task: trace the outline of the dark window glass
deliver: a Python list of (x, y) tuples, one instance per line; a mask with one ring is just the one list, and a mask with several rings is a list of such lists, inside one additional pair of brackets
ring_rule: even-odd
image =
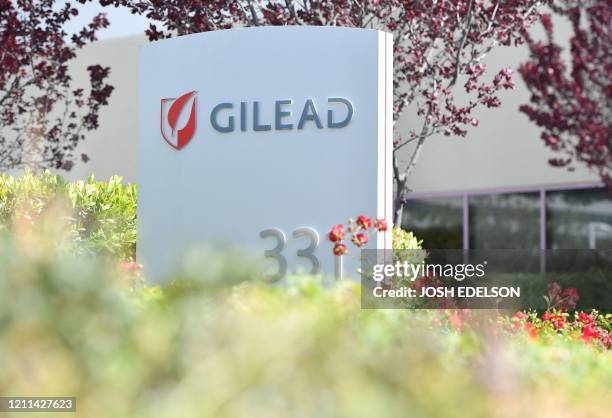
[(404, 213), (402, 225), (404, 229), (414, 232), (418, 239), (422, 239), (424, 248), (429, 249), (462, 249), (462, 243), (463, 229), (462, 225), (463, 213), (463, 197), (453, 197), (451, 198), (441, 198), (412, 200), (408, 201)]
[(491, 195), (469, 196), (470, 249), (516, 249), (535, 250), (539, 248), (540, 238), (539, 220), (540, 216), (540, 193), (514, 193)]
[(605, 189), (587, 189), (579, 190), (547, 192), (546, 204), (547, 208), (547, 247), (551, 249), (612, 249), (612, 192)]

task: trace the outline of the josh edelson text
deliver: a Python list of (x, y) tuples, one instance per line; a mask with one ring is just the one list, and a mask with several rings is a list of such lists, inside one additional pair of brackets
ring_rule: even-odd
[[(520, 298), (521, 290), (519, 286), (491, 286), (484, 283), (487, 265), (486, 261), (479, 264), (435, 264), (423, 262), (415, 263), (397, 261), (393, 263), (373, 264), (371, 277), (378, 285), (371, 289), (375, 298)], [(454, 280), (456, 285), (451, 285), (444, 280)], [(468, 284), (460, 285), (466, 279), (471, 279)], [(477, 280), (476, 285), (473, 280)]]

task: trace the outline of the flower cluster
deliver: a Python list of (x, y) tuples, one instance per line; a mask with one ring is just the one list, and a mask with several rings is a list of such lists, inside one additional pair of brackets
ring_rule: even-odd
[[(432, 318), (432, 325), (439, 327), (445, 327), (456, 332), (461, 332), (484, 325), (494, 334), (498, 335), (503, 332), (513, 335), (524, 333), (534, 340), (549, 341), (553, 338), (561, 337), (570, 340), (581, 341), (594, 347), (605, 349), (612, 349), (612, 314), (603, 314), (595, 310), (590, 313), (582, 311), (575, 311), (572, 315), (566, 311), (575, 307), (578, 299), (578, 291), (574, 288), (568, 288), (564, 289), (556, 283), (552, 283), (549, 287), (547, 299), (556, 299), (560, 304), (555, 308), (550, 308), (540, 314), (535, 311), (519, 311), (510, 317), (502, 316), (495, 320), (490, 317), (476, 315), (471, 309), (457, 309), (457, 306), (442, 298), (438, 299), (435, 307), (439, 309), (439, 313)], [(423, 286), (443, 286), (435, 277), (423, 277), (415, 282), (413, 287), (418, 289)]]
[[(350, 240), (353, 244), (359, 248), (361, 248), (369, 242), (369, 232), (373, 229), (377, 232), (383, 232), (387, 231), (388, 227), (386, 220), (382, 219), (377, 219), (372, 223), (372, 219), (360, 214), (356, 220), (350, 219), (348, 221), (347, 232), (351, 235)], [(334, 255), (341, 256), (348, 252), (347, 246), (343, 242), (345, 235), (345, 229), (343, 224), (337, 224), (332, 227), (328, 234), (328, 239), (334, 244), (333, 251)]]
[(513, 333), (523, 330), (533, 339), (541, 339), (553, 336), (562, 336), (577, 340), (581, 340), (589, 344), (603, 348), (608, 349), (612, 348), (612, 336), (610, 333), (610, 315), (604, 315), (594, 310), (590, 314), (582, 311), (576, 311), (573, 316), (573, 321), (569, 313), (556, 310), (547, 310), (539, 317), (536, 312), (528, 312), (520, 311), (512, 316), (506, 326), (506, 330)]
[(582, 311), (575, 311), (572, 319), (567, 309), (574, 309), (579, 298), (578, 292), (574, 287), (562, 288), (558, 283), (552, 282), (548, 287), (548, 294), (544, 298), (548, 304), (548, 309), (540, 316), (535, 312), (528, 312), (520, 311), (514, 314), (506, 325), (506, 330), (514, 333), (522, 329), (533, 339), (544, 338), (548, 336), (564, 336), (574, 339), (579, 339), (587, 343), (597, 345), (607, 349), (612, 348), (611, 321), (612, 315), (603, 315), (594, 310), (589, 314)]
[(565, 338), (569, 340), (580, 341), (593, 347), (604, 349), (612, 349), (612, 336), (611, 332), (612, 320), (612, 314), (604, 315), (594, 310), (590, 313), (579, 311), (575, 312), (572, 318), (567, 312), (553, 311), (545, 311), (540, 317), (536, 311), (527, 312), (523, 311), (516, 312), (512, 317), (500, 317), (496, 321), (483, 315), (476, 315), (474, 310), (467, 309), (449, 309), (440, 309), (432, 319), (432, 325), (436, 327), (445, 327), (458, 333), (471, 329), (484, 328), (489, 330), (494, 336), (504, 332), (514, 336), (524, 332), (533, 341), (549, 341), (554, 338)]

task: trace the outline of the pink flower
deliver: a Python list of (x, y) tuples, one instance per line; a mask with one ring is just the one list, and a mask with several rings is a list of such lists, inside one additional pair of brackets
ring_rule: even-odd
[(388, 227), (386, 220), (382, 219), (376, 219), (375, 224), (375, 228), (378, 232), (382, 232), (387, 231)]
[(347, 248), (345, 244), (341, 243), (336, 243), (333, 249), (333, 251), (334, 255), (339, 256), (341, 256), (347, 253)]
[(528, 314), (522, 311), (517, 311), (512, 317), (510, 326), (508, 330), (511, 331), (518, 331), (529, 318)]
[(514, 314), (513, 318), (515, 318), (519, 321), (525, 320), (528, 319), (529, 315), (522, 311), (519, 311)]
[(370, 228), (372, 226), (372, 222), (371, 219), (363, 215), (361, 215), (357, 217), (356, 223), (357, 225), (366, 230)]
[(356, 246), (361, 247), (368, 243), (368, 236), (362, 233), (358, 233), (353, 236), (351, 240)]
[(125, 261), (121, 263), (121, 269), (127, 274), (135, 276), (135, 275), (140, 274), (139, 273), (143, 266), (141, 264), (137, 263), (134, 261)]
[(330, 241), (335, 242), (340, 242), (343, 238), (344, 234), (343, 225), (339, 224), (338, 224), (333, 226), (333, 227), (330, 231), (328, 237)]
[(548, 134), (544, 132), (541, 136), (548, 146), (556, 150), (560, 144), (560, 140), (559, 140), (558, 136)]
[(605, 331), (602, 331), (601, 341), (604, 347), (608, 349), (612, 348), (612, 335), (611, 335)]

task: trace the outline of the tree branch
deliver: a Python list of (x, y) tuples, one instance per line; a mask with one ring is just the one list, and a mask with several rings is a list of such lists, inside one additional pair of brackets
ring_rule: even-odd
[(473, 0), (469, 1), (465, 27), (456, 52), (455, 58), (455, 62), (454, 73), (452, 78), (448, 84), (447, 88), (454, 86), (458, 78), (460, 70), (461, 56), (461, 52), (464, 48), (468, 33), (469, 33), (473, 14)]

